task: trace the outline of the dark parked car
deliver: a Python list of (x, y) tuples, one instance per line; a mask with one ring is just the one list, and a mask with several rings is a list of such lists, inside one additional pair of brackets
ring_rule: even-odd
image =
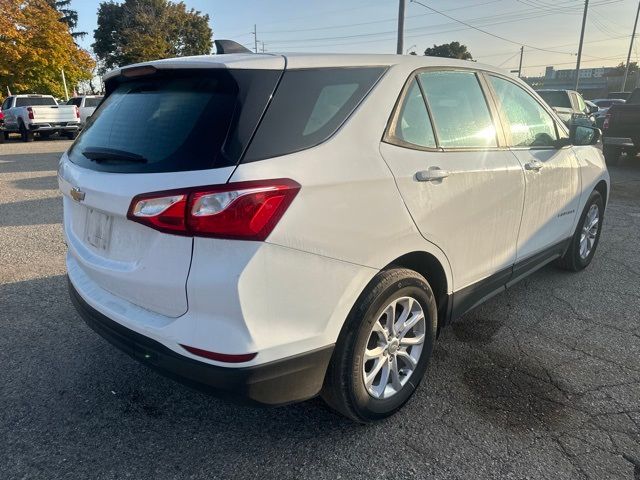
[(587, 106), (581, 94), (572, 90), (543, 89), (536, 91), (545, 101), (549, 106), (551, 106), (565, 124), (569, 127), (573, 125), (595, 126), (595, 118), (590, 110)]
[(596, 124), (598, 128), (602, 129), (605, 118), (608, 111), (611, 106), (615, 104), (624, 104), (626, 100), (618, 98), (602, 98), (592, 100), (592, 104), (593, 103), (598, 106), (598, 111), (594, 113), (596, 120)]
[(618, 99), (627, 100), (631, 94), (631, 92), (610, 92), (607, 97), (609, 99)]
[(603, 125), (603, 152), (605, 159), (608, 164), (613, 164), (617, 163), (622, 153), (626, 153), (630, 156), (636, 156), (640, 150), (640, 88), (636, 88), (631, 94), (625, 104), (612, 104), (606, 115)]

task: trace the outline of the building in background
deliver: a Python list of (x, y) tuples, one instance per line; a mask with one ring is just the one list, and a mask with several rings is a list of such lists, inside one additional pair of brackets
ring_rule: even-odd
[[(606, 98), (610, 92), (622, 91), (622, 83), (624, 74), (624, 70), (619, 67), (600, 67), (596, 68), (591, 68), (579, 69), (580, 80), (578, 89), (586, 99), (601, 98)], [(546, 67), (544, 77), (529, 77), (523, 79), (535, 89), (574, 89), (575, 85), (575, 77), (576, 73), (575, 69), (563, 69), (557, 70), (552, 66)], [(634, 86), (640, 82), (640, 76), (638, 72), (634, 72), (629, 75), (627, 82), (627, 91), (633, 90)]]

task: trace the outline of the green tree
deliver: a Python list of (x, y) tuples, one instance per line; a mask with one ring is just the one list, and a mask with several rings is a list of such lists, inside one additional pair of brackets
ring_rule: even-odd
[[(613, 73), (612, 71), (613, 76), (623, 76), (626, 68), (626, 63), (621, 62), (614, 68)], [(636, 62), (630, 62), (630, 64), (629, 73), (632, 74), (638, 71), (638, 63)]]
[(425, 56), (432, 56), (450, 58), (465, 60), (474, 60), (466, 45), (461, 44), (457, 41), (446, 44), (435, 45), (426, 49), (424, 53)]
[(82, 38), (87, 35), (87, 32), (76, 32), (75, 30), (78, 24), (78, 15), (76, 10), (70, 8), (71, 0), (47, 0), (47, 3), (60, 14), (60, 21), (68, 26), (69, 29), (73, 38)]
[(73, 89), (80, 81), (90, 80), (95, 63), (89, 54), (75, 43), (66, 24), (59, 21), (59, 13), (44, 0), (0, 0), (0, 82), (0, 87), (4, 93), (7, 86), (15, 93), (37, 93), (50, 94), (61, 97), (65, 94), (60, 70), (64, 70), (69, 88)]
[(175, 3), (165, 0), (125, 0), (122, 4), (111, 1), (101, 3), (98, 12), (98, 26), (94, 34), (95, 42), (92, 46), (100, 62), (102, 72), (112, 68), (133, 63), (164, 58), (194, 55), (209, 54), (213, 50), (212, 31), (208, 24), (209, 16), (193, 9), (188, 10), (183, 2)]

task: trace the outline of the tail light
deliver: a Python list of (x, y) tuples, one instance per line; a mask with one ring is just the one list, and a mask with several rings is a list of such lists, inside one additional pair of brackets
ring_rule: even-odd
[(27, 107), (28, 117), (30, 119), (34, 119), (34, 115), (32, 107)]
[(604, 130), (609, 128), (610, 118), (611, 118), (611, 114), (607, 113), (603, 122), (602, 129)]
[(80, 111), (78, 107), (74, 105), (75, 113), (76, 118), (80, 119)]
[(276, 180), (240, 182), (217, 186), (192, 188), (139, 195), (132, 200), (127, 216), (131, 220), (163, 232), (181, 235), (263, 241), (267, 238), (299, 191), (300, 185), (291, 179), (274, 179)]
[(0, 120), (4, 120), (4, 115), (0, 110)]

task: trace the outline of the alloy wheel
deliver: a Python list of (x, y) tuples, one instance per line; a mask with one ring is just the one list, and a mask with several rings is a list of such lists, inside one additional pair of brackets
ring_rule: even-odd
[(424, 310), (418, 301), (411, 297), (402, 297), (391, 301), (373, 324), (364, 352), (363, 367), (363, 376), (365, 387), (370, 395), (378, 399), (387, 399), (398, 393), (408, 381), (418, 364), (422, 353), (425, 336), (426, 323)]
[(599, 210), (597, 204), (592, 204), (589, 209), (586, 216), (582, 227), (579, 244), (579, 256), (584, 260), (589, 256), (595, 244), (598, 233), (599, 221)]

